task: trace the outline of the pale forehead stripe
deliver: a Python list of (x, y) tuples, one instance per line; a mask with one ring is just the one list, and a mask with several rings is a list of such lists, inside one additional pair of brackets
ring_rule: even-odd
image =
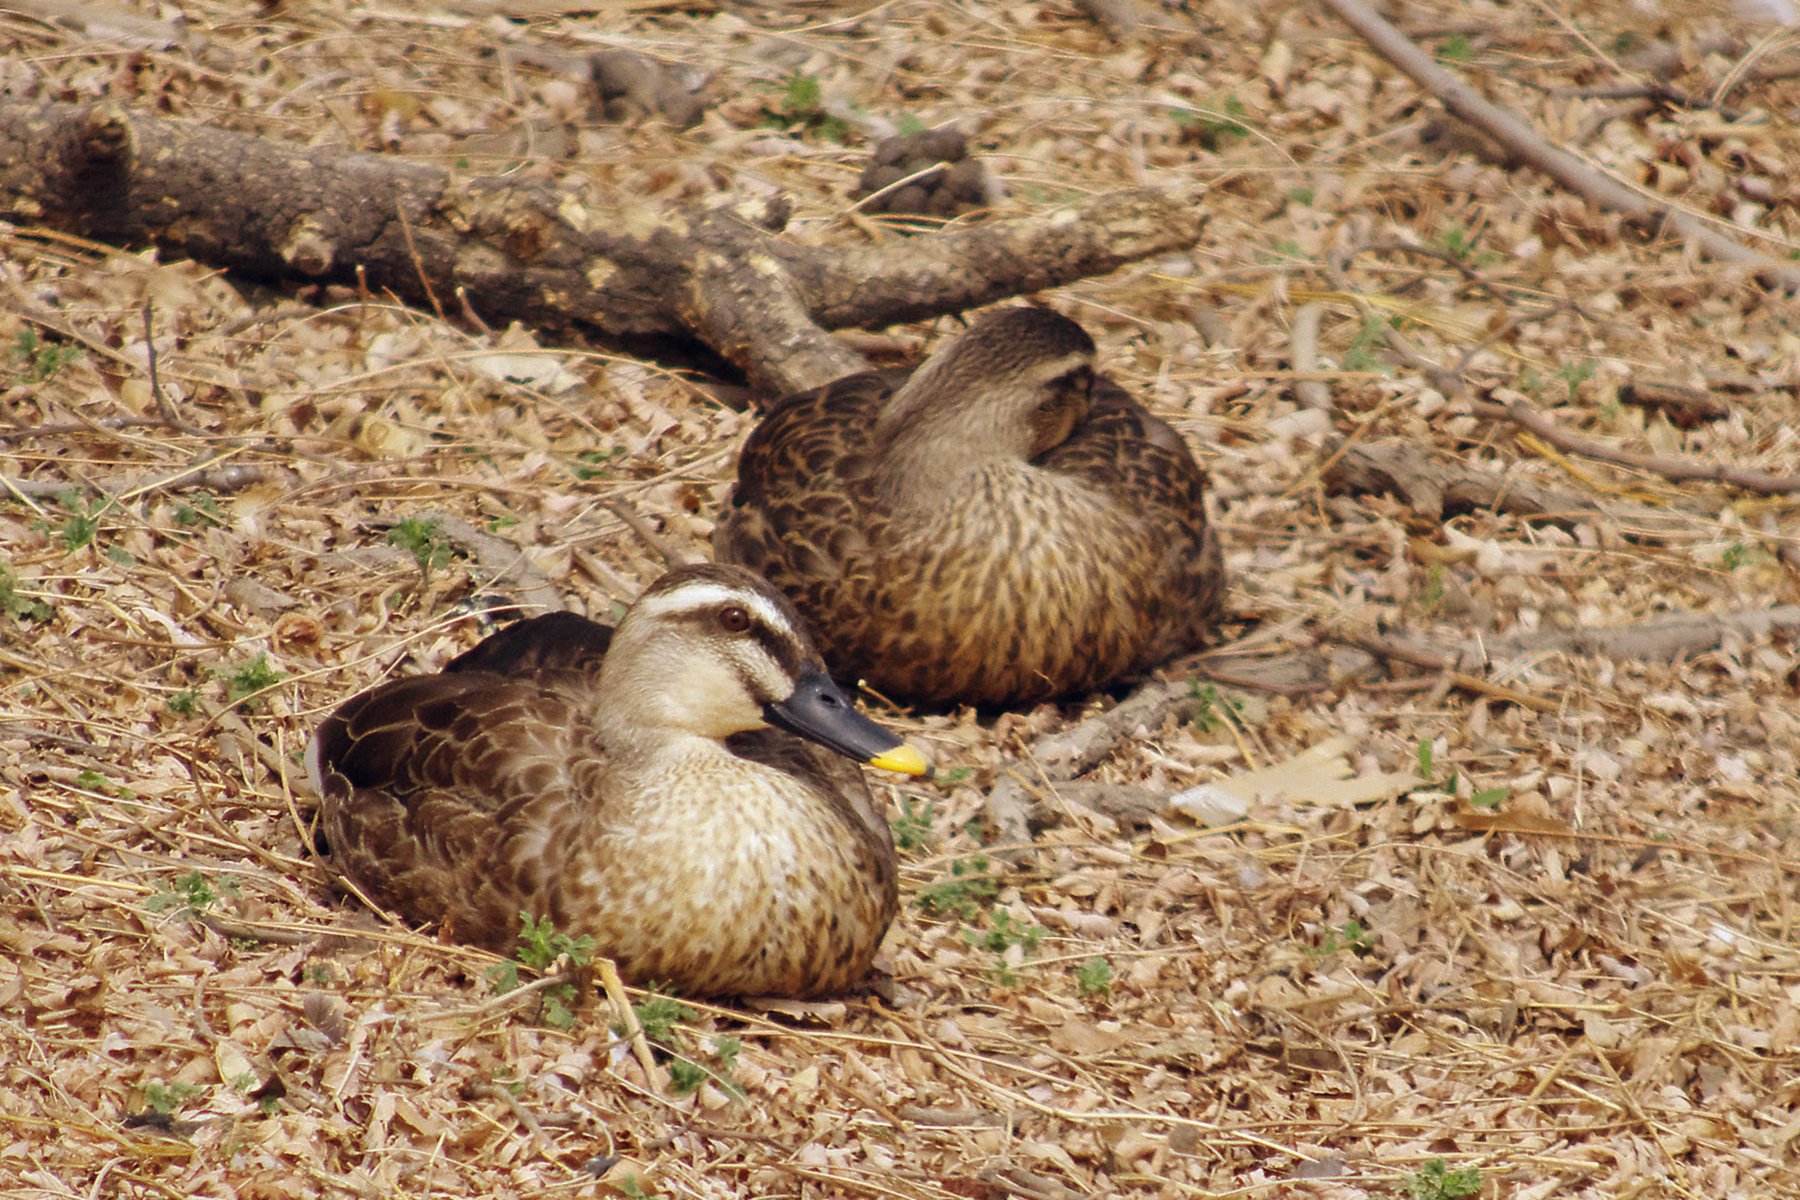
[(1044, 359), (1033, 368), (1034, 375), (1045, 380), (1056, 378), (1082, 366), (1092, 366), (1094, 361), (1093, 356), (1080, 353), (1073, 353)]
[(697, 581), (684, 584), (670, 591), (639, 600), (637, 607), (661, 615), (674, 615), (690, 613), (727, 603), (736, 604), (750, 610), (766, 625), (782, 629), (791, 628), (791, 623), (780, 610), (765, 597), (745, 590), (711, 582)]

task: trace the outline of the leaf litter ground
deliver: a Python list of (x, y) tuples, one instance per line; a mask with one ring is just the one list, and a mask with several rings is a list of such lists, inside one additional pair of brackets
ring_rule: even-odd
[[(1126, 811), (1049, 779), (1030, 749), (1114, 699), (1003, 716), (884, 714), (937, 752), (938, 783), (885, 788), (905, 850), (905, 898), (872, 994), (793, 1011), (637, 1000), (655, 1050), (622, 1037), (616, 992), (523, 971), (388, 923), (333, 891), (315, 859), (297, 753), (325, 711), (385, 676), (434, 668), (482, 635), (477, 611), (542, 589), (605, 619), (664, 565), (620, 510), (684, 553), (701, 550), (749, 418), (663, 369), (328, 291), (279, 296), (199, 268), (16, 226), (0, 228), (5, 577), (0, 578), (0, 1180), (11, 1194), (52, 1196), (629, 1195), (1085, 1196), (1090, 1195), (1762, 1196), (1794, 1191), (1800, 1119), (1800, 948), (1795, 931), (1797, 652), (1791, 633), (1736, 638), (1677, 663), (1543, 651), (1492, 664), (1478, 688), (1356, 649), (1399, 634), (1454, 646), (1680, 614), (1771, 610), (1796, 603), (1796, 504), (1572, 459), (1487, 420), (1389, 353), (1387, 327), (1480, 389), (1506, 388), (1582, 435), (1633, 450), (1789, 474), (1800, 461), (1799, 349), (1791, 304), (1497, 160), (1343, 30), (1307, 8), (1207, 5), (1194, 38), (1113, 42), (1071, 6), (606, 6), (607, 18), (405, 4), (258, 12), (189, 5), (189, 45), (153, 11), (80, 8), (93, 36), (9, 14), (5, 84), (14, 97), (96, 97), (284, 139), (512, 165), (663, 204), (781, 191), (795, 200), (794, 236), (844, 242), (891, 236), (851, 216), (848, 195), (875, 139), (897, 129), (964, 121), (1015, 215), (1125, 184), (1210, 180), (1211, 225), (1196, 250), (1050, 296), (1097, 334), (1108, 366), (1189, 437), (1207, 463), (1233, 575), (1232, 661), (1305, 660), (1323, 687), (1204, 692), (1204, 705), (1120, 741), (1087, 779), (1158, 797), (1284, 762), (1334, 737), (1357, 773), (1425, 776), (1422, 786), (1377, 800), (1324, 786), (1256, 798), (1238, 823), (1207, 829), (1161, 802)], [(1615, 174), (1793, 248), (1796, 83), (1781, 44), (1724, 12), (1452, 5), (1408, 9), (1406, 29), (1491, 96)], [(1400, 439), (1453, 465), (1577, 494), (1601, 507), (1529, 521), (1498, 505), (1451, 512), (1321, 484), (1330, 438)], [(714, 71), (718, 103), (694, 131), (590, 122), (580, 84), (547, 62), (616, 46)], [(1684, 428), (1622, 399), (1649, 382), (1710, 389), (1724, 415)], [(984, 799), (1007, 778), (1033, 794), (1031, 846), (996, 846)], [(1329, 413), (1295, 403), (1302, 307), (1316, 302)], [(914, 351), (955, 325), (893, 331), (891, 349)], [(169, 414), (150, 388), (145, 303)], [(1653, 78), (1712, 107), (1647, 98)], [(1664, 517), (1653, 536), (1612, 511)], [(1329, 252), (1372, 247), (1333, 273)]]

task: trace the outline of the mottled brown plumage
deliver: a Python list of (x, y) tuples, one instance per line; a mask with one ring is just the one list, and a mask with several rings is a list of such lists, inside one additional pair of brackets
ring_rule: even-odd
[(1196, 645), (1219, 617), (1225, 584), (1220, 548), (1201, 507), (1206, 477), (1177, 433), (1094, 369), (1095, 346), (1079, 325), (1044, 308), (1010, 308), (983, 317), (907, 377), (885, 372), (853, 376), (781, 401), (750, 436), (739, 460), (738, 481), (714, 533), (715, 556), (761, 571), (796, 603), (838, 677), (863, 680), (887, 695), (926, 702), (1015, 705), (1094, 688), (1136, 673)]
[(491, 637), (435, 675), (396, 680), (350, 700), (322, 724), (308, 752), (332, 868), (374, 900), (419, 923), (441, 922), (452, 937), (508, 954), (515, 952), (524, 911), (571, 935), (588, 934), (629, 980), (669, 984), (686, 994), (815, 995), (843, 989), (865, 973), (897, 908), (896, 860), (887, 824), (848, 754), (890, 769), (923, 772), (919, 754), (855, 711), (827, 677), (797, 612), (765, 582), (741, 568), (708, 564), (677, 569), (650, 586), (614, 631), (566, 613), (521, 622)]

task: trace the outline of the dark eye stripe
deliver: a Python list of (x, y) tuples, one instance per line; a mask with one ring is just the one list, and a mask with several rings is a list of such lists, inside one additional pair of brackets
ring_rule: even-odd
[(758, 622), (753, 628), (752, 632), (764, 649), (783, 671), (791, 677), (798, 678), (806, 665), (806, 659), (799, 643), (791, 636), (771, 629)]
[(783, 672), (796, 677), (806, 666), (806, 656), (790, 630), (771, 627), (760, 613), (746, 608), (750, 621), (749, 627), (741, 632), (728, 633), (722, 629), (718, 608), (710, 606), (700, 609), (668, 614), (666, 620), (684, 626), (699, 636), (708, 638), (722, 636), (755, 642)]

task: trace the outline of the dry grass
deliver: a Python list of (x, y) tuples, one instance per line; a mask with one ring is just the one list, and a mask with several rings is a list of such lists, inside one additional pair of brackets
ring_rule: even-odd
[[(578, 608), (604, 616), (661, 566), (603, 502), (627, 501), (678, 547), (701, 547), (747, 420), (659, 370), (505, 332), (480, 336), (353, 294), (281, 299), (201, 269), (17, 228), (0, 229), (4, 604), (0, 672), (0, 1189), (37, 1196), (746, 1195), (960, 1196), (1402, 1194), (1434, 1160), (1479, 1171), (1482, 1196), (1756, 1196), (1800, 1190), (1800, 942), (1795, 931), (1796, 647), (1737, 643), (1678, 666), (1537, 656), (1496, 678), (1560, 707), (1547, 714), (1420, 680), (1360, 676), (1312, 698), (1222, 697), (1216, 721), (1144, 731), (1095, 773), (1168, 793), (1348, 734), (1363, 770), (1406, 771), (1429, 744), (1438, 789), (1370, 805), (1262, 801), (1241, 825), (1206, 831), (1172, 812), (1134, 830), (1046, 791), (1036, 845), (1016, 871), (982, 859), (982, 797), (1035, 735), (1080, 717), (1075, 706), (992, 720), (894, 716), (939, 753), (942, 784), (894, 789), (909, 808), (905, 911), (884, 952), (888, 996), (782, 1015), (693, 1005), (664, 1040), (715, 1077), (684, 1096), (620, 1044), (609, 998), (585, 988), (571, 1029), (545, 1023), (545, 988), (496, 997), (487, 957), (372, 921), (315, 864), (293, 758), (324, 711), (384, 675), (433, 667), (474, 640), (498, 562), (458, 553), (427, 571), (387, 531), (435, 513), (503, 534)], [(1270, 655), (1383, 625), (1457, 639), (1800, 601), (1778, 549), (1800, 530), (1795, 504), (1559, 459), (1395, 370), (1322, 255), (1362, 243), (1469, 244), (1478, 287), (1443, 262), (1391, 251), (1358, 256), (1345, 281), (1445, 365), (1523, 316), (1470, 366), (1591, 436), (1638, 449), (1791, 473), (1800, 459), (1794, 308), (1447, 138), (1421, 139), (1431, 105), (1310, 9), (1207, 4), (1200, 54), (1113, 45), (1063, 6), (890, 3), (854, 21), (829, 4), (734, 16), (645, 5), (515, 24), (410, 3), (249, 11), (189, 4), (203, 49), (129, 51), (7, 16), (13, 94), (97, 95), (301, 142), (330, 139), (449, 160), (530, 145), (522, 163), (665, 202), (778, 187), (796, 197), (796, 237), (858, 239), (846, 196), (882, 123), (971, 120), (1016, 214), (1124, 184), (1213, 178), (1213, 224), (1196, 251), (1052, 297), (1097, 333), (1110, 366), (1192, 439), (1213, 471), (1240, 632)], [(1631, 82), (1631, 56), (1664, 37), (1685, 53), (1675, 86), (1710, 94), (1763, 32), (1712, 13), (1661, 24), (1592, 4), (1567, 24), (1541, 8), (1408, 9), (1489, 93), (1609, 168), (1795, 247), (1795, 189), (1794, 81), (1750, 78), (1729, 94), (1733, 112), (1648, 108), (1568, 90)], [(1605, 518), (1539, 524), (1481, 511), (1442, 521), (1385, 497), (1323, 494), (1317, 474), (1326, 433), (1401, 437), (1526, 478), (1661, 508), (1684, 524), (1653, 540)], [(694, 134), (587, 124), (577, 87), (551, 70), (490, 55), (502, 36), (569, 50), (621, 44), (720, 70), (727, 99)], [(1684, 432), (1616, 402), (1622, 382), (1731, 383), (1729, 418)], [(1320, 299), (1337, 414), (1297, 413), (1286, 372), (1294, 310)], [(854, 145), (761, 128), (794, 72), (815, 77)], [(157, 370), (192, 434), (157, 424), (140, 308), (153, 299)], [(622, 1156), (601, 1182), (580, 1169), (595, 1155)], [(84, 353), (37, 360), (28, 336)], [(1497, 813), (1468, 797), (1504, 789)]]

